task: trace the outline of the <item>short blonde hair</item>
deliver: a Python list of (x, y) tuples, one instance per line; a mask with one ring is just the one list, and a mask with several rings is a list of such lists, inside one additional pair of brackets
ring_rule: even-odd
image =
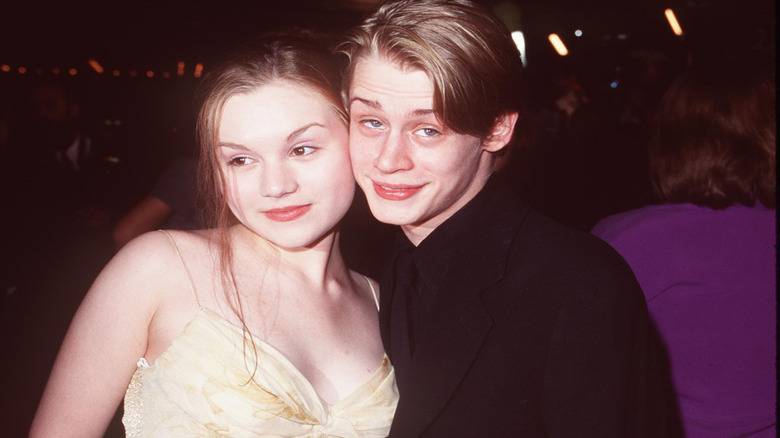
[(345, 40), (337, 48), (348, 60), (342, 92), (344, 100), (348, 102), (348, 92), (356, 63), (362, 58), (377, 55), (395, 62), (402, 67), (424, 71), (434, 84), (434, 112), (445, 125), (456, 132), (486, 139), (500, 115), (519, 110), (520, 104), (519, 91), (520, 55), (506, 26), (489, 11), (479, 4), (465, 0), (399, 0), (385, 3), (373, 12), (359, 25), (347, 32)]

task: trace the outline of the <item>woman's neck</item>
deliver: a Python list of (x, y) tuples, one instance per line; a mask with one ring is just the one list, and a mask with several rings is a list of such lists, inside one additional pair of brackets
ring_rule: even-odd
[(344, 263), (339, 246), (339, 234), (337, 230), (331, 231), (310, 246), (298, 248), (287, 248), (281, 247), (253, 232), (240, 224), (231, 228), (234, 266), (251, 268), (261, 263), (267, 270), (274, 270), (283, 276), (296, 281), (303, 281), (315, 286), (316, 290), (326, 290), (331, 282), (335, 281), (340, 283), (345, 280), (349, 272)]

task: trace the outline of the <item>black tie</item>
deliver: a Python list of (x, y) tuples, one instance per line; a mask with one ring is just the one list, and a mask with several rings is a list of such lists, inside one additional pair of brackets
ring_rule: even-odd
[(409, 368), (414, 350), (414, 331), (417, 314), (422, 310), (415, 307), (418, 303), (416, 290), (417, 274), (414, 264), (413, 247), (399, 253), (395, 260), (393, 272), (394, 282), (392, 303), (391, 338), (392, 359), (397, 373), (404, 374)]

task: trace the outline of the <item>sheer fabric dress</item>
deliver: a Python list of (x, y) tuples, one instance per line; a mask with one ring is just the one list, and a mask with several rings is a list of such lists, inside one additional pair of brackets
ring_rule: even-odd
[(398, 398), (393, 369), (386, 354), (375, 372), (349, 395), (331, 405), (321, 399), (307, 379), (284, 355), (257, 337), (250, 338), (257, 350), (257, 371), (252, 378), (248, 370), (255, 368), (253, 354), (245, 355), (244, 334), (242, 330), (211, 310), (202, 307), (183, 331), (151, 366), (142, 358), (126, 392), (123, 421), (128, 437), (159, 437), (182, 436), (213, 437), (383, 437), (388, 435)]

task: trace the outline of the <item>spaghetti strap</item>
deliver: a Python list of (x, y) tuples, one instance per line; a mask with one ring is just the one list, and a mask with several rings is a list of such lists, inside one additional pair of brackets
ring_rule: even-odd
[(168, 237), (181, 264), (183, 270), (188, 280), (189, 285), (192, 293), (195, 298), (196, 302), (198, 302), (198, 298), (195, 289), (192, 279), (188, 271), (178, 247), (175, 242), (173, 238), (168, 231), (164, 230), (158, 230)]
[(378, 312), (380, 308), (379, 299), (377, 292), (374, 287), (371, 281), (368, 277), (364, 276), (364, 277), (368, 283), (372, 293)]

